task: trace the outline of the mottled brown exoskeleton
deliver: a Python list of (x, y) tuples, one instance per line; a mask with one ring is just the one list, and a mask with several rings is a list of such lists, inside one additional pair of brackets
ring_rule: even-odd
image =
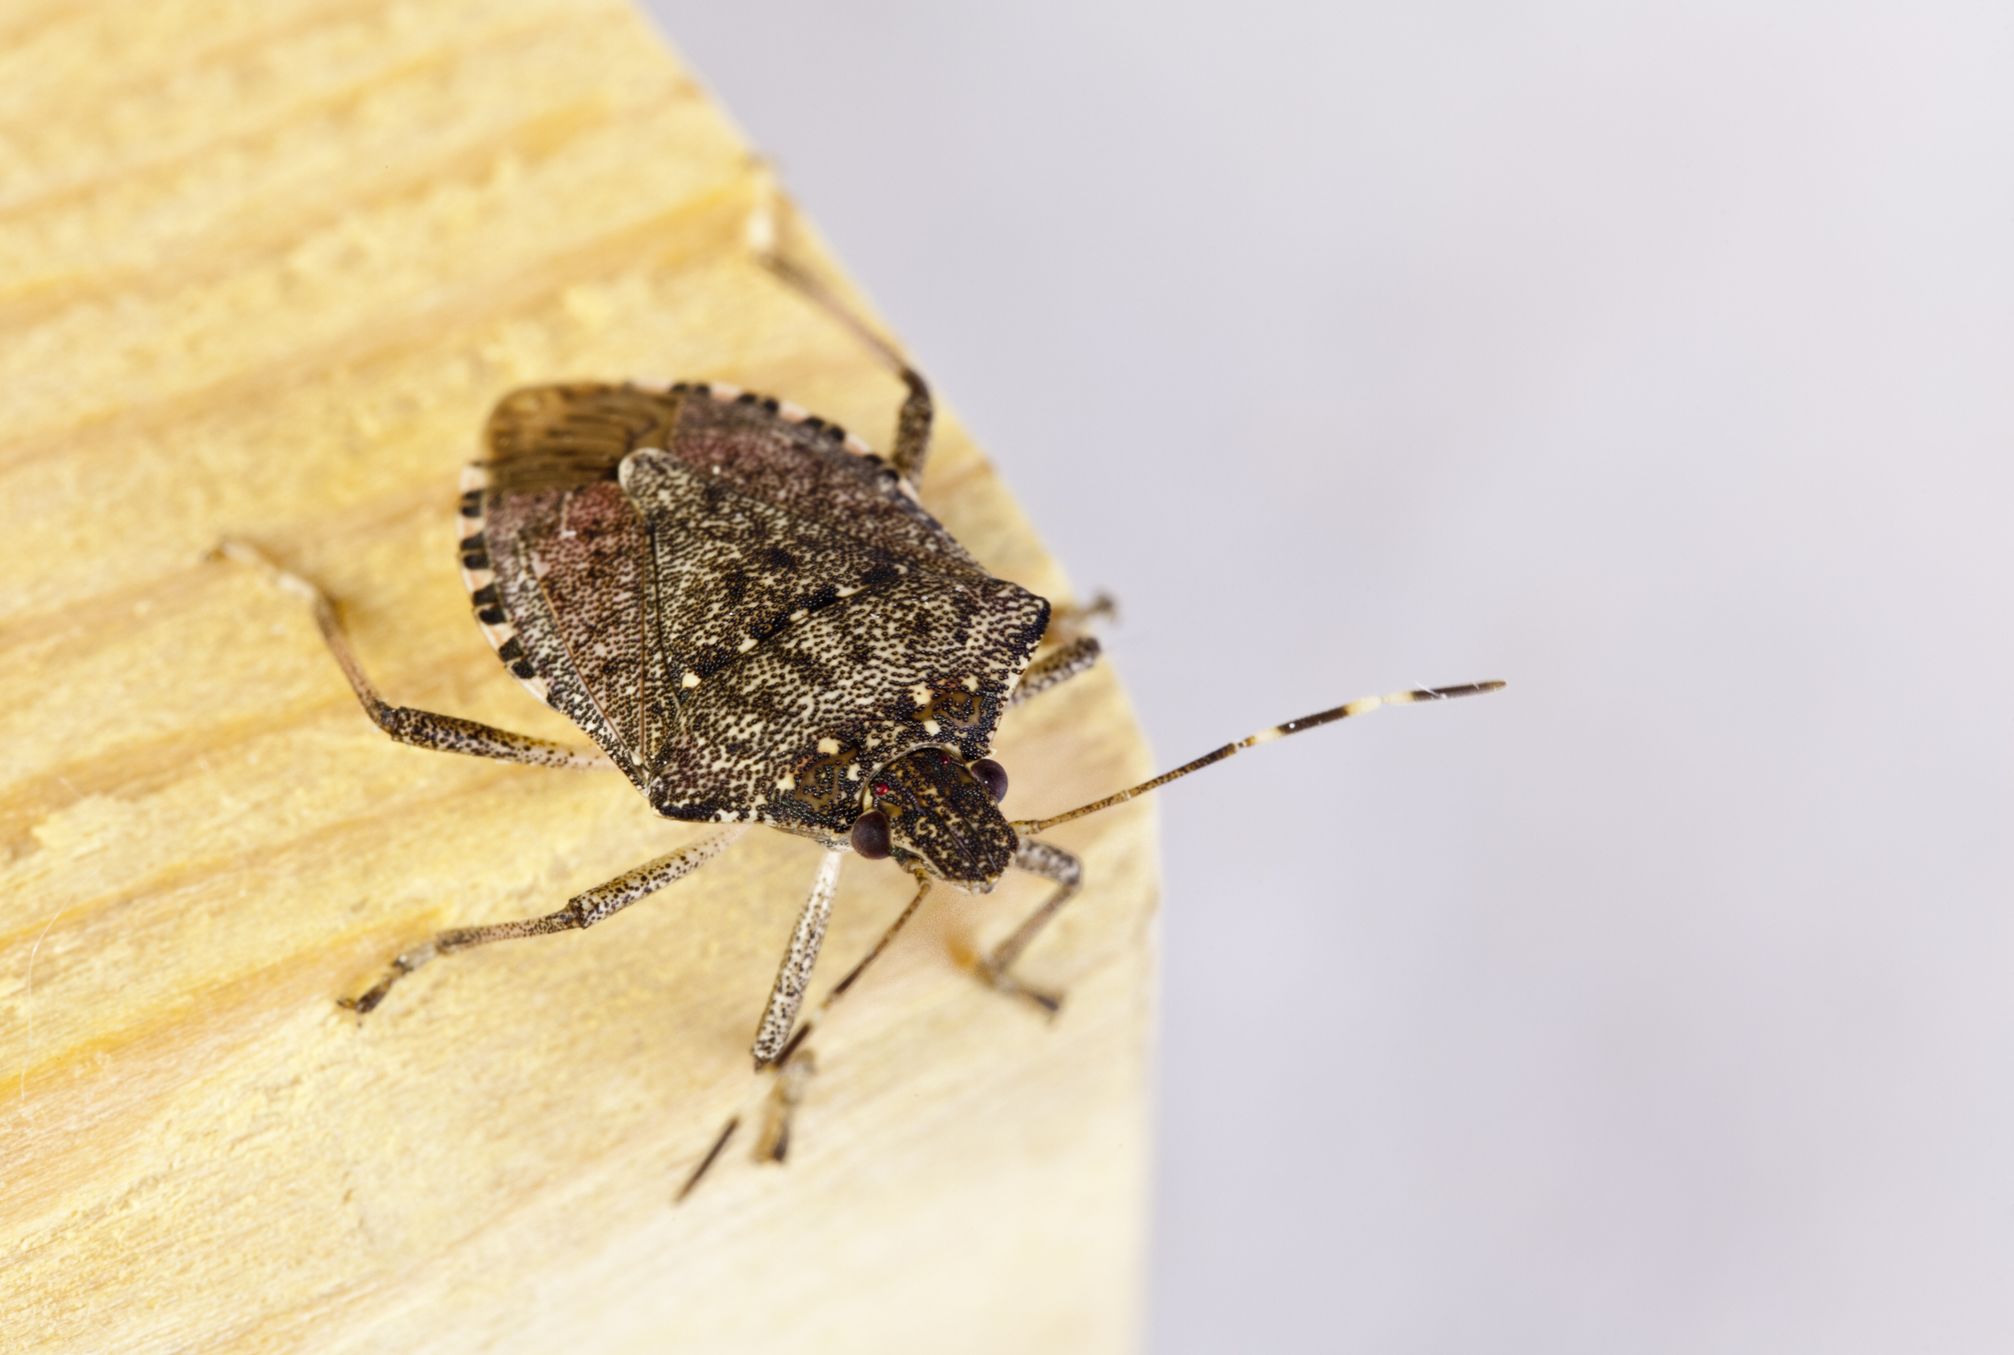
[[(824, 1001), (844, 992), (915, 911), (934, 882), (985, 894), (1011, 867), (1050, 879), (1055, 891), (978, 966), (986, 983), (1054, 1012), (1060, 999), (1015, 981), (1013, 962), (1080, 886), (1079, 861), (1035, 833), (1132, 798), (1248, 747), (1388, 704), (1471, 695), (1502, 684), (1480, 683), (1364, 699), (1265, 729), (1142, 784), (1047, 819), (1010, 821), (999, 810), (1008, 774), (989, 754), (1003, 710), (1091, 668), (1101, 651), (1082, 625), (1103, 603), (1068, 616), (1020, 586), (993, 577), (920, 506), (915, 490), (929, 445), (933, 407), (926, 381), (801, 269), (774, 257), (769, 265), (882, 356), (908, 387), (886, 459), (835, 425), (775, 399), (716, 384), (540, 386), (507, 394), (489, 417), (482, 458), (465, 472), (459, 560), (478, 623), (512, 675), (592, 737), (602, 756), (482, 724), (386, 703), (358, 664), (328, 598), (240, 542), (221, 552), (263, 566), (314, 608), (322, 633), (370, 717), (395, 740), (423, 747), (538, 765), (615, 765), (666, 819), (722, 824), (721, 831), (588, 890), (541, 918), (449, 929), (397, 956), (376, 984), (342, 1004), (366, 1014), (407, 974), (441, 954), (495, 941), (586, 928), (698, 868), (753, 823), (815, 839), (828, 851), (785, 953), (752, 1047), (757, 1068), (791, 1064), (776, 1099), (787, 1111), (810, 1068), (798, 1019), (845, 854), (891, 859), (919, 882), (907, 909)], [(780, 1158), (788, 1126), (774, 1116), (767, 1153)]]

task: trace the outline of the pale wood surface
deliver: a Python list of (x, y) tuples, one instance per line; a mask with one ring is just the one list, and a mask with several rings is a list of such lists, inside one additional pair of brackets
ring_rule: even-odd
[[(324, 583), (344, 602), (364, 659), (393, 700), (578, 739), (506, 677), (471, 620), (452, 557), (454, 480), (488, 405), (513, 384), (566, 377), (712, 377), (787, 396), (885, 444), (900, 390), (847, 337), (750, 264), (740, 237), (754, 186), (739, 138), (638, 17), (611, 0), (401, 4), (194, 0), (18, 3), (0, 13), (0, 1066), (0, 1348), (31, 1350), (1116, 1350), (1134, 1340), (1142, 1247), (1154, 853), (1150, 809), (1136, 805), (1056, 832), (1088, 860), (1089, 888), (1024, 966), (1072, 995), (1054, 1026), (979, 987), (957, 961), (1038, 899), (1039, 882), (1015, 879), (988, 900), (943, 895), (816, 1041), (821, 1061), (787, 1169), (756, 1168), (739, 1148), (687, 1207), (670, 1195), (721, 1119), (759, 1091), (744, 1052), (818, 853), (809, 843), (759, 832), (694, 878), (593, 931), (444, 959), (361, 1023), (334, 1007), (403, 944), (444, 923), (526, 916), (698, 833), (656, 820), (617, 776), (516, 768), (395, 747), (366, 724), (300, 607), (248, 572), (198, 562), (219, 533), (245, 534)], [(1009, 715), (1000, 748), (1019, 814), (1059, 809), (1148, 770), (1121, 693), (1100, 671)], [(1058, 596), (1063, 578), (953, 421), (922, 487), (926, 501), (995, 572)], [(830, 983), (907, 896), (898, 872), (855, 861), (843, 879), (822, 982)]]

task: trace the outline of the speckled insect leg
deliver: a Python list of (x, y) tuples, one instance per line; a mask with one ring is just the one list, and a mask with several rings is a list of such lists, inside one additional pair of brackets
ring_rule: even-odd
[(1100, 643), (1095, 636), (1081, 635), (1033, 661), (1023, 673), (1006, 701), (1010, 708), (1065, 682), (1095, 666), (1102, 654)]
[(894, 441), (889, 458), (891, 466), (913, 486), (920, 478), (928, 450), (934, 415), (934, 401), (924, 377), (908, 364), (897, 348), (858, 317), (817, 278), (784, 255), (779, 249), (774, 186), (765, 174), (749, 224), (748, 239), (761, 262), (787, 284), (832, 317), (882, 360), (905, 384), (909, 391), (899, 412)]
[[(815, 1060), (806, 1044), (815, 1025), (815, 1018), (802, 1024), (774, 1057), (777, 1076), (762, 1137), (757, 1146), (758, 1161), (782, 1162), (788, 1146), (792, 1114), (804, 1095), (805, 1087), (815, 1069)], [(921, 879), (916, 894), (865, 955), (823, 998), (818, 1009), (821, 1015), (845, 995), (913, 917), (932, 888), (929, 880)]]
[[(914, 916), (931, 890), (933, 881), (919, 875), (917, 891), (903, 910), (890, 924), (869, 950), (833, 987), (820, 1002), (817, 1010), (820, 1016), (849, 991), (876, 959), (880, 957), (898, 934)], [(805, 1044), (815, 1025), (815, 1016), (797, 1027), (769, 1062), (772, 1067), (787, 1063)]]
[(758, 1070), (773, 1061), (789, 1040), (830, 919), (831, 906), (844, 853), (829, 850), (823, 860), (811, 892), (799, 916), (758, 1029), (751, 1053)]
[(1026, 949), (1078, 891), (1082, 880), (1082, 865), (1075, 856), (1052, 845), (1032, 839), (1023, 839), (1014, 857), (1014, 867), (1048, 879), (1057, 886), (1048, 899), (1018, 925), (977, 968), (980, 978), (996, 990), (1021, 997), (1052, 1014), (1060, 1008), (1062, 996), (1036, 989), (1022, 983), (1008, 972)]
[(600, 753), (578, 750), (559, 743), (508, 731), (467, 719), (390, 704), (383, 699), (355, 656), (331, 599), (311, 581), (281, 566), (250, 544), (228, 539), (217, 544), (209, 558), (226, 559), (261, 569), (284, 591), (308, 603), (324, 639), (369, 718), (394, 741), (417, 747), (540, 766), (606, 768), (611, 764)]
[(745, 830), (739, 827), (711, 835), (696, 843), (660, 857), (573, 897), (565, 906), (549, 914), (529, 919), (445, 930), (397, 956), (379, 982), (355, 998), (338, 998), (338, 1004), (364, 1015), (377, 1007), (399, 979), (439, 956), (483, 944), (590, 927), (640, 899), (688, 875), (722, 851)]
[[(758, 1059), (758, 1070), (766, 1066), (777, 1071), (778, 1079), (770, 1094), (763, 1133), (757, 1144), (757, 1161), (781, 1162), (788, 1145), (791, 1116), (816, 1065), (807, 1044), (818, 1019), (816, 1015), (798, 1026), (766, 1065)], [(933, 886), (931, 880), (919, 877), (917, 892), (861, 960), (824, 996), (817, 1009), (820, 1016), (853, 986), (917, 912)], [(740, 1124), (742, 1115), (732, 1116), (677, 1192), (675, 1203), (683, 1203), (722, 1154)]]

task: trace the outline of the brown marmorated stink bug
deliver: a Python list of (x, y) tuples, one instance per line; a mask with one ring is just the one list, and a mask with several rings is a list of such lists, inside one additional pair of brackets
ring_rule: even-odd
[[(1081, 886), (1078, 860), (1035, 836), (1047, 828), (1127, 801), (1247, 748), (1386, 706), (1496, 691), (1499, 681), (1417, 689), (1358, 700), (1269, 727), (1142, 783), (1047, 818), (1009, 821), (999, 810), (1008, 774), (988, 753), (1002, 712), (1091, 668), (1101, 649), (1084, 624), (1099, 606), (1068, 611), (986, 572), (916, 500), (934, 409), (926, 381), (803, 269), (768, 252), (771, 269), (871, 347), (908, 387), (886, 459), (837, 426), (778, 400), (713, 383), (541, 385), (505, 395), (488, 419), (483, 458), (464, 473), (459, 561), (479, 625), (512, 675), (592, 737), (602, 756), (460, 718), (388, 704), (359, 665), (328, 597), (242, 542), (225, 542), (219, 553), (263, 568), (312, 607), (323, 636), (370, 718), (394, 740), (420, 747), (543, 766), (616, 766), (666, 819), (723, 825), (720, 831), (587, 890), (544, 917), (447, 929), (396, 956), (377, 983), (342, 1005), (367, 1014), (400, 979), (440, 955), (491, 942), (587, 928), (699, 868), (754, 823), (817, 840), (828, 851), (794, 929), (752, 1045), (755, 1065), (781, 1071), (763, 1152), (782, 1157), (789, 1111), (810, 1068), (799, 1011), (817, 958), (844, 854), (891, 859), (918, 882), (910, 904), (824, 1002), (842, 995), (915, 912), (935, 882), (984, 894), (1012, 867), (1047, 878), (1055, 890), (977, 966), (985, 983), (1054, 1012), (1060, 1000), (1014, 979), (1014, 961)], [(736, 1117), (686, 1183), (687, 1191), (725, 1146)]]

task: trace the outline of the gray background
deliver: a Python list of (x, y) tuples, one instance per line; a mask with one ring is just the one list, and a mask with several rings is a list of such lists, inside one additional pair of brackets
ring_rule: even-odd
[(1334, 700), (1414, 682), (1510, 677), (1505, 696), (1375, 719), (1263, 750), (1170, 791), (1152, 1331), (1156, 1351), (2005, 1351), (2014, 1348), (2014, 926), (2009, 917), (2010, 360), (2014, 360), (2014, 10), (2005, 4), (933, 4), (656, 2), (662, 21), (761, 145), (999, 464), (1074, 577), (1124, 601), (1110, 644), (1165, 762)]

